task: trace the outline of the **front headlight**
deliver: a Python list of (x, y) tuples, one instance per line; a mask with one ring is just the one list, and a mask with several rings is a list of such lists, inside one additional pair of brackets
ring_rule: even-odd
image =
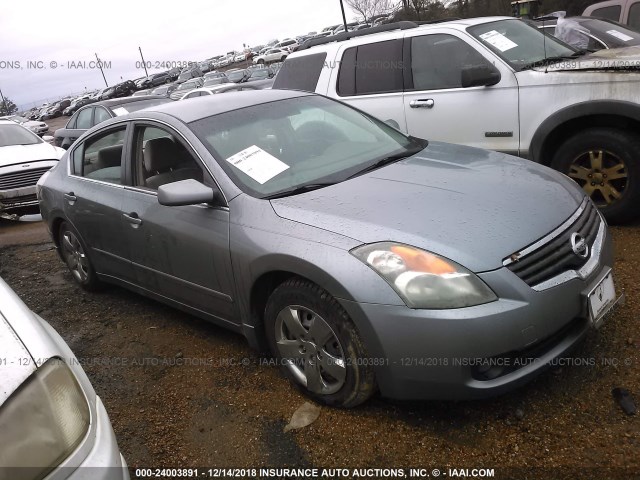
[(86, 397), (70, 369), (62, 360), (55, 358), (49, 360), (39, 368), (11, 395), (0, 409), (0, 478), (17, 478), (15, 466), (29, 472), (29, 478), (42, 478), (67, 458), (80, 443), (89, 429), (90, 421), (90, 412)]
[(425, 309), (443, 309), (467, 307), (486, 303), (497, 300), (496, 295), (479, 277), (457, 263), (432, 253), (411, 246), (389, 242), (382, 242), (356, 247), (350, 253), (372, 268), (392, 287), (410, 308)]

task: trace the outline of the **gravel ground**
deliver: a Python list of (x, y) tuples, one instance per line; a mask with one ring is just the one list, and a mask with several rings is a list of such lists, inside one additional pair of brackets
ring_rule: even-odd
[(640, 427), (638, 416), (627, 416), (612, 398), (612, 387), (627, 387), (640, 403), (640, 332), (639, 319), (640, 224), (612, 228), (616, 246), (615, 278), (618, 291), (625, 291), (627, 303), (610, 316), (599, 332), (592, 332), (572, 357), (587, 365), (562, 366), (549, 371), (528, 385), (508, 395), (486, 401), (397, 403), (377, 398), (356, 409), (347, 411), (322, 407), (318, 420), (301, 430), (282, 432), (293, 413), (306, 399), (256, 353), (250, 350), (242, 337), (114, 286), (96, 294), (83, 292), (74, 283), (50, 242), (42, 223), (0, 221), (0, 274), (32, 309), (46, 319), (60, 332), (79, 358), (107, 408), (122, 451), (131, 467), (227, 467), (412, 468), (438, 469), (453, 477), (450, 469), (492, 468), (497, 478), (640, 478)]

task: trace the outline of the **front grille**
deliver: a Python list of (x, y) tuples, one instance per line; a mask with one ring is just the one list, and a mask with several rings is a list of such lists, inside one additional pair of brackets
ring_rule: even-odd
[(587, 201), (584, 209), (574, 223), (561, 232), (547, 243), (519, 258), (506, 266), (530, 286), (535, 286), (567, 271), (580, 269), (589, 259), (589, 255), (584, 259), (573, 252), (571, 244), (571, 237), (573, 233), (578, 233), (584, 238), (589, 247), (590, 254), (597, 235), (601, 220), (596, 208), (592, 202)]
[(38, 200), (36, 194), (22, 196), (2, 199), (0, 199), (0, 204), (5, 208), (10, 208), (26, 204), (27, 205), (38, 203)]
[(48, 167), (44, 167), (13, 172), (0, 175), (0, 190), (8, 190), (32, 186), (34, 186), (43, 174), (51, 168), (49, 165)]

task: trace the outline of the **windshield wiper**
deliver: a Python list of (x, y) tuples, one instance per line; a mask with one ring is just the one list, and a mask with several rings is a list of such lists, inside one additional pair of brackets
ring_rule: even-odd
[(535, 62), (532, 62), (521, 67), (520, 71), (525, 70), (532, 69), (538, 67), (548, 66), (553, 63), (562, 61), (563, 60), (573, 60), (579, 57), (584, 55), (590, 51), (586, 50), (579, 50), (570, 55), (566, 55), (546, 57)]
[(368, 172), (375, 170), (384, 166), (395, 162), (413, 155), (423, 150), (424, 148), (423, 146), (419, 146), (396, 154), (387, 156), (382, 158), (360, 170), (346, 178), (346, 180), (356, 177)]
[(298, 194), (303, 193), (321, 188), (335, 184), (337, 182), (324, 182), (320, 183), (312, 183), (306, 184), (286, 190), (280, 191), (262, 198), (269, 199), (274, 199)]

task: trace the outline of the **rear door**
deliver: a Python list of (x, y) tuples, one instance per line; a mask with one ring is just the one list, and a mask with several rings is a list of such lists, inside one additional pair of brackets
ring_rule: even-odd
[(93, 117), (94, 107), (91, 106), (79, 109), (71, 118), (64, 129), (56, 136), (56, 144), (66, 149), (70, 147), (73, 142), (82, 135), (85, 131), (93, 126)]
[(338, 52), (336, 59), (330, 66), (332, 71), (330, 85), (326, 95), (336, 98), (371, 114), (401, 130), (406, 131), (406, 125), (403, 104), (403, 39), (392, 39), (373, 43), (369, 43), (342, 49)]
[[(405, 36), (405, 58), (409, 58), (405, 80), (405, 91), (403, 101), (408, 133), (417, 137), (484, 148), (516, 154), (519, 148), (518, 85), (513, 71), (480, 45), (472, 44), (466, 34), (453, 30), (430, 30), (428, 34), (421, 33), (416, 29)], [(462, 88), (461, 77), (464, 68), (474, 66), (496, 67), (500, 72), (501, 78), (497, 85)]]
[(127, 125), (121, 124), (95, 134), (74, 146), (70, 153), (68, 189), (64, 194), (64, 209), (65, 215), (80, 234), (89, 250), (88, 254), (98, 273), (131, 280), (127, 245), (122, 233), (121, 210), (124, 172), (123, 167), (124, 149)]

